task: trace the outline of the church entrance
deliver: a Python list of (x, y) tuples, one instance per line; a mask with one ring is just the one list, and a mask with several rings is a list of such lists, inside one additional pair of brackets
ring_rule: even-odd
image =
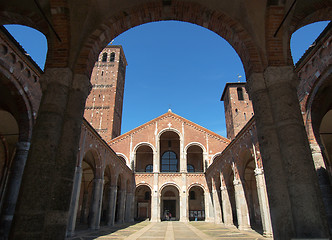
[(161, 195), (161, 220), (164, 221), (170, 220), (175, 221), (173, 220), (178, 221), (180, 217), (179, 198), (179, 193), (177, 188), (173, 186), (167, 186), (162, 190)]

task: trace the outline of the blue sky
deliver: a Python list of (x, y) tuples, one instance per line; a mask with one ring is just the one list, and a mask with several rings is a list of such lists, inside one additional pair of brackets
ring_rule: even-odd
[[(246, 81), (243, 67), (239, 57), (232, 47), (222, 38), (210, 30), (193, 24), (175, 21), (165, 21), (145, 24), (128, 30), (114, 39), (113, 45), (122, 45), (128, 62), (125, 87), (122, 129), (122, 134), (166, 112), (170, 108), (175, 113), (226, 137), (226, 130), (223, 103), (219, 101), (226, 82), (238, 81), (238, 75), (242, 76), (239, 80)], [(26, 27), (14, 25), (5, 26), (43, 70), (44, 67), (47, 49), (47, 45), (45, 37), (37, 31)], [(298, 60), (329, 22), (320, 22), (303, 27), (294, 33), (291, 42), (291, 49), (294, 61)]]

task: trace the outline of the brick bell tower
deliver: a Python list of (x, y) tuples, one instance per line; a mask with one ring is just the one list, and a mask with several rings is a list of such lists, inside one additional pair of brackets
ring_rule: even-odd
[(91, 77), (91, 83), (93, 87), (91, 92), (87, 99), (84, 115), (85, 119), (90, 123), (106, 142), (120, 135), (121, 131), (123, 101), (124, 93), (125, 75), (127, 63), (122, 46), (116, 45), (108, 45), (99, 55), (98, 59), (93, 69)]
[(253, 112), (252, 103), (246, 91), (245, 86), (246, 83), (242, 82), (235, 83), (226, 83), (221, 99), (221, 101), (224, 101), (225, 115), (226, 124), (227, 132), (227, 138), (232, 140), (251, 118), (253, 116)]

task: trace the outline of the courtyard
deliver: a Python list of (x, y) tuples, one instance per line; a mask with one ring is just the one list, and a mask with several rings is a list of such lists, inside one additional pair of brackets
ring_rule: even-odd
[(98, 231), (86, 230), (77, 232), (76, 236), (66, 239), (69, 240), (73, 240), (112, 239), (122, 239), (131, 240), (140, 239), (138, 240), (154, 239), (159, 240), (163, 239), (168, 240), (198, 240), (202, 239), (206, 240), (225, 239), (233, 239), (231, 240), (244, 239), (248, 240), (269, 239), (252, 230), (246, 231), (241, 231), (234, 227), (225, 227), (224, 225), (205, 222), (193, 222), (185, 223), (187, 222), (170, 221), (158, 222), (158, 223), (146, 221), (136, 223), (130, 224), (120, 224), (110, 227), (101, 227)]

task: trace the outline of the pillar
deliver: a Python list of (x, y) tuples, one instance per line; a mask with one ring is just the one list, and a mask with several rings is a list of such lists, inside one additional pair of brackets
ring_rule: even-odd
[(216, 187), (216, 183), (213, 177), (212, 179), (212, 195), (213, 199), (214, 215), (214, 221), (217, 225), (218, 224), (222, 222), (221, 210), (220, 203), (218, 195), (218, 192)]
[(16, 145), (16, 151), (14, 159), (11, 168), (7, 187), (5, 193), (4, 203), (3, 203), (0, 228), (0, 235), (4, 236), (4, 239), (7, 239), (9, 234), (15, 210), (17, 200), (19, 193), (22, 178), (24, 169), (26, 162), (30, 146), (30, 142), (18, 142)]
[(273, 235), (272, 230), (272, 226), (271, 222), (269, 205), (266, 191), (265, 180), (263, 170), (262, 168), (257, 168), (254, 170), (255, 174), (255, 178), (257, 187), (257, 191), (259, 203), (260, 212), (262, 221), (263, 231), (263, 236), (268, 237), (272, 237)]
[(317, 179), (306, 133), (304, 127), (297, 96), (296, 85), (298, 82), (292, 66), (274, 67), (266, 67), (264, 74), (256, 73), (250, 76), (248, 82), (248, 91), (253, 103), (255, 115), (257, 131), (266, 179), (267, 188), (270, 206), (273, 229), (273, 234), (275, 239), (307, 238), (326, 238), (329, 236), (326, 218), (319, 190)]
[(100, 228), (100, 223), (101, 213), (102, 203), (103, 189), (104, 179), (99, 178), (93, 180), (93, 193), (92, 198), (89, 215), (89, 220), (90, 220), (89, 224), (89, 228), (96, 230)]
[(152, 193), (151, 194), (151, 222), (160, 222), (160, 200), (158, 186), (158, 181), (159, 177), (158, 173), (154, 173), (153, 176), (154, 176)]
[(126, 191), (124, 190), (119, 190), (120, 192), (120, 197), (119, 212), (118, 214), (119, 218), (118, 222), (120, 223), (124, 223), (125, 217), (126, 200)]
[(214, 210), (212, 202), (212, 193), (208, 192), (210, 191), (208, 189), (204, 194), (205, 210), (205, 221), (209, 222), (213, 222), (214, 220)]
[(67, 229), (67, 236), (73, 236), (74, 234), (76, 223), (77, 213), (79, 201), (80, 194), (80, 190), (82, 177), (82, 170), (81, 166), (77, 166), (76, 168), (74, 180), (74, 184), (72, 194), (71, 202), (70, 207), (68, 224)]
[[(236, 206), (236, 210), (238, 222), (238, 229), (241, 230), (247, 230), (251, 229), (250, 224), (248, 207), (242, 183), (241, 182), (239, 178), (234, 177), (234, 181), (233, 182), (234, 186), (235, 198)], [(234, 175), (235, 177), (235, 172)]]
[(117, 194), (117, 186), (111, 186), (110, 189), (109, 194), (110, 194), (109, 198), (108, 207), (108, 211), (107, 216), (108, 214), (107, 220), (107, 224), (108, 226), (112, 226), (114, 225), (115, 217), (116, 208)]
[(180, 212), (179, 210), (180, 216), (180, 221), (183, 222), (187, 222), (189, 221), (188, 214), (188, 193), (186, 188), (187, 184), (187, 177), (186, 173), (182, 172), (181, 176), (182, 180), (182, 184), (183, 184), (180, 190), (179, 190)]
[(129, 192), (127, 192), (126, 196), (126, 200), (125, 217), (125, 222), (132, 222), (134, 221), (132, 212), (133, 210), (134, 201), (133, 197), (133, 193)]
[(223, 177), (222, 173), (220, 173), (220, 179), (221, 185), (220, 189), (221, 193), (222, 209), (223, 217), (223, 223), (227, 226), (233, 226), (233, 219), (231, 202), (230, 201), (228, 191), (225, 183)]
[[(66, 229), (74, 176), (77, 153), (86, 98), (91, 90), (91, 85), (87, 76), (78, 74), (73, 78), (72, 71), (68, 68), (47, 68), (41, 78), (40, 81), (42, 85), (43, 93), (37, 119), (33, 131), (31, 144), (25, 169), (22, 180), (22, 184), (19, 195), (10, 237), (14, 239), (26, 239), (47, 238), (52, 235), (52, 239), (64, 239), (66, 235)], [(35, 200), (38, 195), (38, 201)]]

